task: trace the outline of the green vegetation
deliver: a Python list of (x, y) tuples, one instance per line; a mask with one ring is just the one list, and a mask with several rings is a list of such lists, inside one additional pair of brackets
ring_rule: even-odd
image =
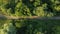
[[(14, 18), (14, 17), (26, 17), (29, 16), (30, 17), (30, 16), (39, 16), (39, 17), (53, 17), (53, 16), (60, 16), (60, 0), (0, 0), (0, 13), (4, 18), (5, 16), (10, 16)], [(17, 19), (16, 21), (15, 19), (7, 20), (6, 18), (5, 19), (2, 19), (2, 18), (0, 19), (0, 34), (60, 34), (60, 20), (35, 20), (35, 19)], [(15, 16), (13, 17), (13, 16)]]
[[(31, 20), (25, 19), (23, 19), (19, 20), (4, 20), (6, 21), (0, 20), (0, 23), (5, 23), (0, 25), (1, 29), (0, 27), (0, 34), (60, 34), (60, 20), (39, 20), (31, 19), (33, 20), (29, 19)], [(1, 25), (2, 25), (3, 26), (1, 26)]]
[(48, 17), (55, 16), (59, 16), (60, 12), (60, 4), (59, 0), (47, 0), (49, 1), (45, 0), (0, 0), (0, 9), (2, 13), (8, 16), (38, 16), (45, 17), (43, 16)]

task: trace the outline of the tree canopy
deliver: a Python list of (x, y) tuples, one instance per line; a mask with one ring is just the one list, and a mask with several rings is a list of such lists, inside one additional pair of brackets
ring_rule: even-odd
[(47, 0), (49, 1), (45, 0), (0, 0), (0, 9), (3, 14), (10, 16), (12, 15), (13, 16), (38, 16), (45, 17), (43, 16), (48, 17), (55, 16), (59, 16), (60, 12), (60, 4), (59, 0)]
[[(53, 20), (49, 20), (47, 19), (43, 20), (44, 18), (41, 20), (38, 18), (43, 17), (47, 17), (45, 18), (49, 17), (47, 18), (55, 16), (60, 16), (60, 0), (0, 0), (0, 19), (1, 17), (0, 22), (0, 34), (60, 34), (60, 20), (54, 20), (57, 19), (57, 18), (54, 19), (53, 17)], [(34, 19), (25, 19), (26, 16), (27, 17), (29, 17), (27, 18), (33, 17)], [(24, 17), (25, 18), (19, 19), (15, 17)], [(37, 15), (38, 19), (36, 19), (35, 18)], [(9, 18), (13, 17), (12, 18), (14, 19), (9, 19)], [(6, 19), (7, 16), (8, 18), (8, 19)], [(15, 20), (14, 18), (16, 18)], [(59, 17), (58, 19), (60, 19)], [(9, 17), (9, 16), (10, 16), (11, 17)], [(34, 16), (35, 16), (35, 17), (34, 18)], [(3, 18), (3, 19), (2, 20), (2, 18)], [(5, 18), (4, 18), (4, 17), (5, 17)]]

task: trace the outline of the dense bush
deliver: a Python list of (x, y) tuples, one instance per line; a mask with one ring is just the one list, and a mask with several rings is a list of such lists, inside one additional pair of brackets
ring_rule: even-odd
[[(60, 34), (60, 21), (58, 20), (36, 20), (34, 19), (30, 20), (26, 19), (23, 19), (19, 20), (5, 20), (5, 21), (4, 23), (1, 19), (0, 22), (1, 20), (0, 24), (1, 23), (0, 27), (1, 27), (0, 30), (0, 34)], [(2, 24), (3, 23), (5, 24)], [(1, 26), (1, 25), (2, 25), (3, 26)]]
[[(8, 16), (13, 16), (17, 17), (21, 16), (25, 17), (23, 16), (35, 16), (46, 17), (59, 16), (60, 16), (60, 0), (0, 0), (0, 14)], [(26, 19), (16, 20), (12, 19), (14, 20), (8, 20), (4, 19), (6, 20), (0, 20), (0, 34), (60, 34), (60, 20), (38, 20), (32, 19), (33, 20)]]
[[(13, 15), (13, 16), (41, 16), (44, 17), (44, 16), (48, 16), (49, 17), (49, 16), (56, 16), (56, 15), (59, 16), (60, 13), (60, 3), (59, 0), (48, 0), (48, 1), (47, 0), (0, 0), (0, 10), (2, 10), (1, 12), (6, 15), (8, 14), (9, 16)], [(48, 15), (50, 15), (48, 16)]]

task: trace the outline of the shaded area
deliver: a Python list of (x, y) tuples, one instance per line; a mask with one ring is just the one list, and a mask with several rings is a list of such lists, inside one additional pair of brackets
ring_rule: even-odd
[[(17, 28), (17, 33), (15, 34), (20, 34), (18, 33), (23, 34), (38, 34), (36, 33), (42, 34), (42, 33), (45, 34), (53, 34), (51, 33), (56, 34), (58, 32), (56, 30), (58, 29), (55, 27), (60, 26), (59, 22), (60, 24), (60, 21), (58, 20), (39, 20), (31, 19), (33, 20), (29, 19), (31, 20), (27, 19), (20, 19), (23, 21), (17, 20), (14, 21), (21, 24), (22, 22), (22, 25), (19, 25), (23, 27), (18, 27), (15, 25), (17, 27), (16, 30)], [(24, 24), (25, 22), (25, 26)], [(60, 31), (60, 30), (59, 29), (59, 31)], [(39, 32), (40, 32), (41, 33), (39, 33)]]
[(0, 19), (7, 19), (6, 16), (0, 14)]
[[(3, 27), (4, 24), (8, 24), (6, 26), (8, 25), (8, 27), (11, 27), (7, 29), (13, 29), (13, 30), (10, 30), (11, 31), (14, 32), (14, 31), (17, 31), (15, 32), (16, 34), (37, 34), (38, 33), (38, 34), (57, 34), (60, 33), (60, 20), (36, 20), (36, 19), (17, 19), (16, 21), (14, 18), (13, 20), (6, 20), (6, 22), (3, 21), (3, 20), (0, 20), (0, 23), (2, 23), (1, 25), (2, 25), (1, 27)], [(9, 30), (7, 30), (7, 33), (10, 34), (11, 32), (9, 32)], [(4, 28), (1, 28), (4, 29)], [(5, 30), (6, 31), (6, 29)], [(3, 23), (4, 23), (4, 24)], [(10, 26), (9, 25), (10, 25)], [(14, 29), (13, 29), (14, 28)], [(9, 33), (8, 32), (9, 32)]]

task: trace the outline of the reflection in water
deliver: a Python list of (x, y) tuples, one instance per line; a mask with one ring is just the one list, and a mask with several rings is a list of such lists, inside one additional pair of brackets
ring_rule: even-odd
[(27, 19), (22, 19), (18, 20), (0, 20), (0, 25), (1, 23), (0, 28), (0, 34), (59, 34), (60, 32), (60, 21), (58, 20), (41, 20), (29, 19), (31, 20)]

